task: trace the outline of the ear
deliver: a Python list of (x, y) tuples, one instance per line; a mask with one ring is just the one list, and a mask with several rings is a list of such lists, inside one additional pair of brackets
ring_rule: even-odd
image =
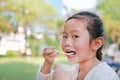
[(103, 37), (98, 37), (98, 38), (92, 41), (92, 46), (91, 46), (93, 50), (97, 50), (96, 51), (103, 45), (105, 41)]

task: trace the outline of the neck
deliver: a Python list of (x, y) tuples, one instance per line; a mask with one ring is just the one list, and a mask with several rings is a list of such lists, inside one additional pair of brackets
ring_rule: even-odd
[(79, 63), (80, 65), (80, 72), (88, 73), (91, 69), (95, 67), (100, 61), (98, 59), (94, 58), (94, 59), (89, 60), (85, 62)]

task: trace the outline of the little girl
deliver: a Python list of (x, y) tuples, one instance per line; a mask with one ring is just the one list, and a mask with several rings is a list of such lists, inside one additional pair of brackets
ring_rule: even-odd
[(112, 68), (109, 67), (106, 63), (107, 62), (102, 62), (102, 54), (101, 50), (103, 46), (105, 41), (104, 38), (104, 33), (103, 24), (100, 18), (95, 14), (90, 12), (85, 11), (83, 12), (79, 12), (73, 15), (67, 19), (64, 26), (62, 43), (61, 46), (63, 51), (68, 59), (68, 61), (73, 65), (69, 66), (64, 64), (57, 64), (54, 70), (51, 69), (54, 62), (55, 57), (59, 54), (58, 53), (55, 48), (54, 46), (46, 48), (43, 50), (43, 56), (45, 60), (44, 63), (40, 68), (37, 75), (37, 80), (119, 80), (118, 76), (117, 75)]

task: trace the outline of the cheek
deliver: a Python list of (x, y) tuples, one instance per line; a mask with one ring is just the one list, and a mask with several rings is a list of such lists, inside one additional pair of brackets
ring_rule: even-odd
[(83, 34), (85, 35), (81, 35), (80, 39), (76, 41), (76, 43), (75, 44), (77, 49), (86, 50), (87, 50), (87, 47), (88, 49), (90, 45), (90, 41), (89, 34)]
[(83, 43), (74, 45), (75, 47), (76, 52), (77, 54), (76, 53), (77, 57), (76, 55), (78, 61), (81, 62), (88, 60), (88, 59), (90, 55), (90, 48), (88, 43)]
[(62, 50), (64, 50), (64, 46), (65, 46), (63, 41), (62, 40), (61, 45)]
[(85, 40), (81, 40), (83, 41), (79, 41), (74, 44), (74, 47), (77, 52), (82, 54), (86, 54), (89, 50), (90, 49), (89, 45), (89, 41)]

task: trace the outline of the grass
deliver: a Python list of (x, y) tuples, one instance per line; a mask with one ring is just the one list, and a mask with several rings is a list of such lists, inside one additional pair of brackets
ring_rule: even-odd
[[(6, 57), (8, 58), (4, 57), (0, 57), (0, 80), (36, 80), (36, 75), (40, 64), (42, 64), (44, 60), (43, 57), (16, 57), (10, 58)], [(60, 57), (57, 57), (55, 61), (55, 63), (61, 63), (59, 62), (64, 63), (68, 63), (65, 57), (66, 56), (60, 55)], [(117, 58), (117, 61), (120, 61), (120, 58)]]
[[(18, 57), (10, 58), (0, 57), (0, 80), (36, 80), (36, 76), (37, 72), (38, 69), (40, 64), (42, 64), (44, 60), (43, 57), (30, 57), (32, 58), (28, 57)], [(60, 62), (66, 62), (66, 58), (63, 56), (57, 58), (56, 59), (55, 63)]]
[(21, 62), (9, 62), (11, 63), (7, 63), (0, 65), (0, 80), (21, 80), (19, 79), (24, 80), (35, 80), (35, 76), (37, 71), (37, 66), (36, 65), (28, 64)]

